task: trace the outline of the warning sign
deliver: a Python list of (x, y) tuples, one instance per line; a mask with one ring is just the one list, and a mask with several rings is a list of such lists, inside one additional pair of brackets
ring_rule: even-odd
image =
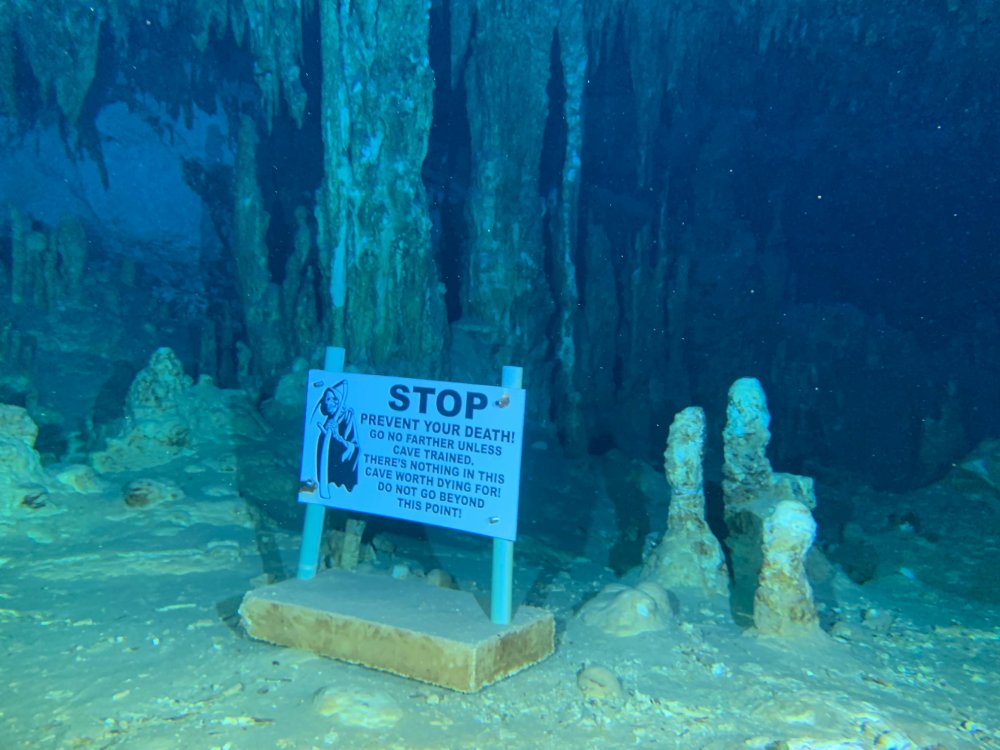
[(309, 371), (299, 501), (437, 525), (514, 541), (516, 534), (525, 397), (522, 389), (313, 370)]

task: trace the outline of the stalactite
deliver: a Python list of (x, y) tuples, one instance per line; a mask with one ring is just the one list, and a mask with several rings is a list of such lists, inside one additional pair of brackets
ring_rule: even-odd
[(79, 116), (96, 71), (99, 38), (103, 14), (87, 4), (65, 7), (60, 3), (42, 3), (34, 6), (31, 12), (19, 17), (18, 32), (28, 61), (45, 97), (53, 95), (59, 109), (69, 122), (75, 123)]
[(269, 128), (282, 96), (293, 119), (301, 128), (306, 106), (306, 94), (300, 78), (302, 53), (302, 24), (300, 0), (243, 0), (243, 9), (249, 29), (249, 43), (255, 62), (255, 77), (263, 95), (262, 105)]
[[(192, 35), (196, 48), (201, 51), (205, 51), (212, 36), (224, 32), (229, 22), (229, 15), (227, 4), (212, 0), (190, 0), (190, 6), (189, 23), (193, 30)], [(234, 28), (234, 37), (237, 32)]]

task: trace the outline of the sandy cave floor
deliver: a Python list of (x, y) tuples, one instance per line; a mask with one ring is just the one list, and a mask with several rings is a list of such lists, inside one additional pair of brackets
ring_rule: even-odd
[[(244, 592), (270, 575), (290, 575), (297, 557), (297, 535), (276, 529), (259, 530), (236, 488), (237, 460), (220, 448), (136, 474), (107, 476), (101, 495), (54, 495), (48, 507), (0, 529), (0, 670), (0, 748), (232, 748), (404, 748), (408, 750), (456, 748), (760, 748), (770, 750), (854, 748), (1000, 748), (1000, 607), (947, 595), (912, 573), (884, 575), (861, 588), (839, 575), (833, 585), (837, 607), (825, 617), (839, 624), (816, 643), (773, 643), (754, 638), (721, 613), (681, 611), (668, 629), (621, 639), (607, 635), (573, 617), (580, 604), (616, 576), (586, 553), (611, 544), (614, 531), (595, 462), (565, 462), (550, 450), (526, 449), (515, 599), (552, 609), (558, 621), (556, 653), (540, 664), (471, 696), (252, 640), (241, 631), (236, 609)], [(396, 548), (368, 564), (381, 572), (402, 561), (416, 570), (446, 569), (462, 588), (483, 592), (489, 581), (489, 541), (429, 528), (411, 535), (386, 531)], [(171, 478), (186, 494), (175, 502), (135, 509), (123, 505), (120, 488), (136, 476)], [(622, 695), (604, 700), (587, 700), (576, 683), (581, 668), (594, 665), (609, 669), (621, 679)]]

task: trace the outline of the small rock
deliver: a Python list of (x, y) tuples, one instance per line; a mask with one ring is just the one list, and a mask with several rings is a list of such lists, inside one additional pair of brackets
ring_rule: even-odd
[(413, 577), (413, 573), (408, 565), (404, 563), (397, 563), (391, 567), (390, 576), (398, 580), (405, 580)]
[(328, 687), (321, 690), (315, 694), (313, 702), (314, 709), (322, 716), (334, 719), (337, 723), (348, 726), (372, 729), (384, 729), (392, 727), (403, 717), (403, 709), (386, 693), (373, 691), (369, 692), (354, 690), (349, 691), (342, 687)]
[(424, 580), (431, 584), (443, 588), (452, 589), (456, 589), (457, 586), (452, 576), (446, 571), (439, 568), (435, 568), (428, 572)]
[(672, 615), (667, 592), (663, 587), (652, 581), (644, 581), (634, 588), (620, 584), (610, 584), (584, 605), (580, 612), (580, 616), (586, 624), (598, 628), (611, 635), (622, 637), (632, 636), (644, 632), (661, 630), (667, 627)]
[(377, 552), (390, 555), (395, 553), (396, 545), (389, 537), (384, 534), (377, 534), (372, 541), (372, 545)]
[(55, 474), (55, 478), (60, 484), (77, 493), (84, 494), (91, 494), (101, 492), (103, 483), (91, 467), (83, 464), (72, 464), (58, 470)]
[(619, 679), (611, 670), (605, 667), (596, 665), (581, 669), (577, 675), (577, 685), (586, 700), (604, 703), (620, 703), (624, 698), (624, 693)]
[(123, 501), (128, 507), (146, 507), (170, 501), (176, 501), (184, 497), (184, 492), (172, 482), (147, 479), (136, 480), (124, 486), (122, 493)]
[(0, 404), (0, 433), (24, 442), (29, 448), (33, 448), (39, 431), (37, 426), (23, 407), (7, 404)]

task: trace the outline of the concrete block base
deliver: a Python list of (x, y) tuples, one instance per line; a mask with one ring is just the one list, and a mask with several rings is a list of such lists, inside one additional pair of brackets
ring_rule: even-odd
[(390, 577), (333, 570), (306, 581), (293, 579), (247, 592), (239, 609), (246, 630), (253, 638), (383, 670), (461, 692), (472, 692), (546, 658), (554, 649), (554, 617), (546, 610), (524, 606), (518, 608), (509, 626), (494, 625), (472, 594), (434, 586), (418, 580), (397, 580)]

